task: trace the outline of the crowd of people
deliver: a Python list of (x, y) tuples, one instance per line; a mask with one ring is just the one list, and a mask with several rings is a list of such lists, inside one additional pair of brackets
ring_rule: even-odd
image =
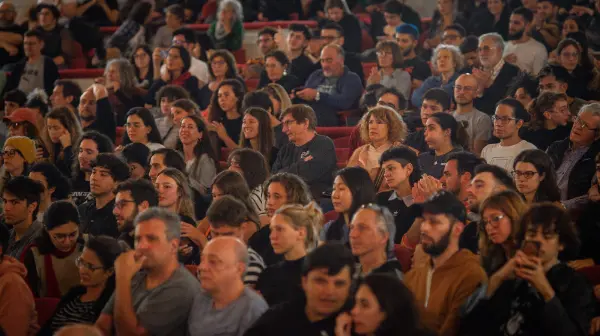
[[(0, 335), (331, 335), (340, 336), (363, 335), (600, 335), (600, 101), (600, 1), (518, 0), (439, 0), (429, 23), (423, 26), (419, 14), (400, 0), (315, 0), (311, 1), (237, 0), (174, 1), (42, 0), (33, 4), (21, 22), (14, 2), (0, 2), (0, 83), (3, 111), (0, 127)], [(274, 26), (259, 30), (256, 46), (263, 57), (236, 65), (237, 51), (245, 44), (244, 21), (316, 20), (317, 30), (293, 22), (286, 31)], [(87, 88), (74, 80), (60, 79), (61, 70), (74, 67), (81, 52), (91, 56), (85, 66), (104, 68), (104, 75)], [(106, 40), (98, 30), (103, 26), (119, 26)], [(190, 28), (190, 23), (210, 23), (204, 34)], [(369, 49), (361, 39), (377, 40)]]

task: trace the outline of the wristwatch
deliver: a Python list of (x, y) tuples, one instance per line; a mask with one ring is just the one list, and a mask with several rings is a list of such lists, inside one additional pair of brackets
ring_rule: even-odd
[(319, 101), (320, 99), (320, 93), (318, 90), (315, 97), (315, 101)]

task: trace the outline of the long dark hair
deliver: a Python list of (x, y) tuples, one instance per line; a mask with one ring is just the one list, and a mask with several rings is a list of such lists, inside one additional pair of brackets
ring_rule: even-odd
[[(258, 120), (258, 146), (257, 150), (268, 160), (270, 160), (274, 142), (274, 134), (271, 125), (270, 114), (265, 109), (257, 107), (251, 107), (244, 112), (244, 115), (250, 115)], [(244, 133), (242, 128), (239, 145), (242, 147), (251, 148), (250, 140), (245, 138)]]
[(220, 49), (213, 52), (209, 58), (209, 62), (208, 68), (211, 78), (215, 78), (211, 65), (212, 61), (217, 57), (221, 57), (226, 63), (228, 68), (225, 74), (225, 79), (234, 79), (238, 77), (237, 65), (234, 57), (232, 53), (227, 50)]
[(243, 202), (247, 207), (249, 215), (249, 219), (259, 225), (260, 225), (260, 219), (254, 208), (250, 202), (250, 190), (247, 183), (242, 175), (236, 172), (227, 170), (216, 175), (213, 181), (213, 186), (215, 186), (225, 195), (229, 195)]
[(130, 62), (133, 66), (136, 77), (141, 81), (144, 79), (140, 78), (140, 74), (139, 70), (135, 64), (135, 55), (137, 51), (141, 49), (142, 50), (148, 55), (150, 60), (149, 62), (149, 66), (148, 73), (150, 74), (154, 73), (153, 72), (152, 52), (149, 46), (145, 44), (140, 44), (133, 48), (130, 57)]
[[(71, 222), (75, 223), (80, 228), (80, 220), (78, 211), (76, 206), (69, 201), (63, 200), (52, 202), (44, 214), (44, 218), (43, 221), (45, 229), (41, 231), (39, 235), (35, 240), (35, 244), (37, 247), (40, 254), (44, 255), (52, 253), (56, 248), (52, 242), (48, 231)], [(75, 245), (83, 243), (82, 233), (80, 232)]]
[(560, 190), (557, 185), (557, 181), (556, 174), (552, 160), (544, 151), (537, 149), (530, 149), (522, 152), (514, 159), (513, 170), (519, 162), (529, 163), (536, 167), (537, 172), (540, 176), (544, 176), (543, 180), (541, 180), (535, 194), (534, 201), (536, 203), (545, 201), (552, 202), (557, 202), (561, 200)]
[(239, 165), (243, 173), (243, 176), (248, 186), (251, 191), (264, 183), (269, 176), (269, 168), (265, 157), (258, 151), (248, 148), (238, 148), (231, 153), (228, 158), (228, 162), (231, 166), (231, 161), (236, 161)]
[(463, 123), (459, 123), (451, 114), (440, 112), (434, 114), (429, 118), (436, 121), (439, 125), (442, 130), (450, 129), (450, 138), (453, 146), (460, 146), (465, 149), (469, 149), (469, 139), (468, 134), (466, 131), (466, 125)]
[(221, 82), (215, 90), (213, 94), (211, 99), (210, 108), (208, 114), (208, 121), (211, 122), (216, 121), (221, 122), (225, 117), (225, 112), (221, 108), (218, 102), (218, 93), (221, 87), (226, 86), (230, 86), (235, 95), (237, 99), (237, 110), (241, 113), (241, 107), (243, 99), (245, 92), (243, 85), (236, 79), (226, 79)]
[[(207, 127), (202, 118), (195, 115), (190, 115), (182, 118), (182, 122), (185, 119), (190, 119), (196, 124), (198, 132), (202, 132), (202, 138), (198, 141), (194, 147), (194, 155), (199, 159), (203, 154), (207, 154), (213, 161), (218, 170), (218, 163), (219, 159), (216, 153), (215, 153), (211, 138), (208, 131)], [(176, 149), (182, 153), (183, 153), (183, 145), (178, 138), (176, 146)]]
[[(151, 130), (147, 137), (149, 142), (162, 144), (162, 138), (159, 132), (154, 119), (150, 111), (142, 106), (133, 108), (126, 114), (125, 119), (126, 121), (129, 116), (136, 115), (141, 118), (143, 122), (145, 127), (151, 127)], [(132, 143), (126, 131), (123, 135), (122, 145), (126, 145)]]

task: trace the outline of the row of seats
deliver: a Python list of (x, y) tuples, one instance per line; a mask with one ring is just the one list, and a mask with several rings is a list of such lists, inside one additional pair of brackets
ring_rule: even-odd
[[(282, 21), (260, 22), (249, 22), (243, 23), (244, 30), (260, 30), (267, 27), (274, 27), (279, 28), (286, 29), (292, 24), (299, 24), (304, 25), (312, 29), (317, 28), (317, 22), (310, 20), (298, 20), (294, 21)], [(200, 31), (208, 31), (210, 24), (190, 24), (185, 26), (193, 30)], [(100, 32), (107, 35), (115, 33), (119, 27), (117, 26), (110, 26), (108, 27), (100, 27)]]

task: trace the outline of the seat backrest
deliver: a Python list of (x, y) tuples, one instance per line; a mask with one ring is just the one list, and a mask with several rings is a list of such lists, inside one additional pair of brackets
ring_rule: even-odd
[(118, 146), (122, 144), (122, 139), (125, 132), (125, 127), (119, 126), (117, 127), (116, 128), (116, 134), (115, 145)]
[(35, 298), (35, 305), (38, 317), (38, 325), (42, 326), (52, 317), (60, 300), (59, 298), (53, 298), (46, 297), (42, 298)]
[(395, 244), (394, 249), (395, 255), (398, 260), (402, 266), (402, 272), (405, 273), (409, 271), (412, 265), (412, 255), (413, 255), (412, 251), (405, 247), (399, 244)]

